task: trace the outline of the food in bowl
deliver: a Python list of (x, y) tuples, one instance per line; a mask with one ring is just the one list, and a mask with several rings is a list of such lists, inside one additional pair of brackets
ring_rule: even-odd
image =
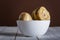
[(19, 16), (19, 20), (28, 21), (32, 20), (32, 18), (28, 12), (22, 12)]
[(36, 14), (36, 13), (38, 9), (37, 7), (35, 10), (34, 9), (31, 15), (34, 20), (38, 20), (38, 18)]
[(39, 8), (35, 9), (32, 13), (32, 15), (33, 19), (38, 20), (50, 20), (50, 15), (48, 10), (43, 6), (42, 6)]

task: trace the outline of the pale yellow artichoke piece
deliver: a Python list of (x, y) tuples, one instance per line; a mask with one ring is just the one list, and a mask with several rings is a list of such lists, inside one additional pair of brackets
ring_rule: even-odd
[(32, 18), (29, 13), (25, 12), (22, 12), (19, 16), (19, 20), (28, 21), (32, 20)]
[(37, 16), (40, 18), (38, 19), (45, 20), (50, 20), (50, 15), (48, 11), (45, 7), (42, 6), (42, 8), (41, 6), (37, 13)]
[(36, 13), (38, 9), (37, 7), (34, 11), (33, 9), (32, 16), (32, 17), (34, 20), (38, 20), (37, 13)]

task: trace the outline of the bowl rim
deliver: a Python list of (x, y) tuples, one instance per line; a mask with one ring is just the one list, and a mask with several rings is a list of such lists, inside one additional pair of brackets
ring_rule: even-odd
[(31, 20), (27, 21), (19, 20), (15, 20), (18, 21), (26, 22), (37, 21), (52, 21), (50, 20)]

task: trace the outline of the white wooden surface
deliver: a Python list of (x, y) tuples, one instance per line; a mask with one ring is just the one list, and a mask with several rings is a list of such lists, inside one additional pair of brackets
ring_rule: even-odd
[[(45, 35), (44, 35), (40, 38), (38, 39), (43, 40), (60, 40), (60, 27), (50, 27)], [(3, 27), (0, 26), (0, 33), (17, 33), (17, 31), (18, 27), (11, 27), (3, 26), (5, 27), (1, 26)], [(0, 40), (14, 40), (15, 39), (15, 35), (13, 36), (0, 35)], [(33, 37), (26, 37), (16, 36), (16, 40), (37, 40), (37, 38)], [(19, 29), (18, 32), (19, 33), (20, 33)]]

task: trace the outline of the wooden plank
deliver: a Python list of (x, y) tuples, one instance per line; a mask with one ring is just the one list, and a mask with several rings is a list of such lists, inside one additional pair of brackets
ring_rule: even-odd
[(6, 36), (2, 35), (2, 37), (0, 34), (0, 40), (14, 40), (15, 37), (13, 36)]
[[(55, 27), (51, 27), (48, 30), (46, 34), (39, 38), (39, 40), (60, 40), (60, 27), (57, 27), (55, 28)], [(37, 38), (36, 37), (21, 37), (21, 36), (17, 36), (16, 40), (37, 40)], [(57, 28), (57, 29), (56, 29)], [(19, 31), (18, 31), (19, 32)]]
[[(37, 38), (35, 37), (29, 37), (22, 35), (19, 29), (17, 28), (19, 27), (0, 27), (0, 34), (4, 33), (5, 35), (0, 35), (0, 40), (14, 40), (15, 39), (15, 35), (16, 36), (16, 40), (37, 40)], [(60, 40), (60, 27), (50, 27), (45, 35), (44, 35), (40, 38), (38, 39), (43, 40)], [(16, 32), (17, 33), (17, 37), (16, 34)], [(18, 33), (17, 31), (18, 29)], [(6, 34), (6, 33), (7, 33), (8, 34)], [(15, 34), (14, 35), (14, 33), (15, 33)]]

